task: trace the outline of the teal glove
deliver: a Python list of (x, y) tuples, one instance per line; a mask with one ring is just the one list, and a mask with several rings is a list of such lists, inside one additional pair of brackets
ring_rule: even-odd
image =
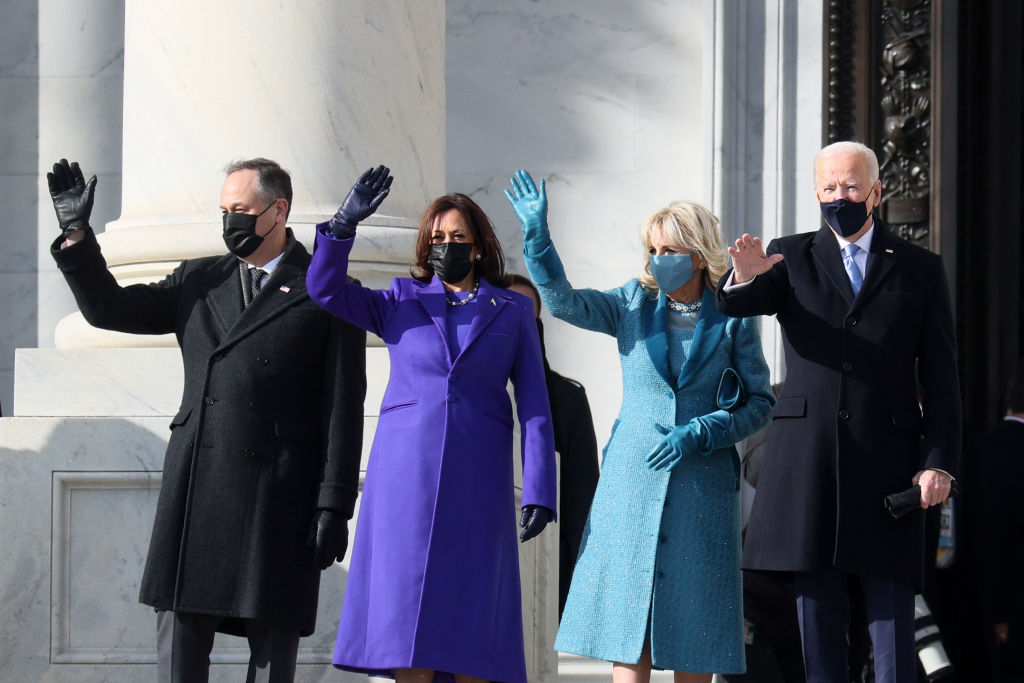
[(551, 244), (547, 223), (547, 202), (545, 180), (541, 180), (539, 192), (527, 170), (520, 169), (510, 178), (511, 190), (506, 189), (505, 194), (521, 223), (525, 253), (532, 256), (539, 254)]
[(695, 421), (669, 429), (657, 424), (654, 427), (666, 437), (650, 451), (646, 458), (646, 463), (649, 468), (655, 470), (665, 469), (671, 471), (684, 459), (702, 451), (706, 441), (706, 434), (699, 423)]

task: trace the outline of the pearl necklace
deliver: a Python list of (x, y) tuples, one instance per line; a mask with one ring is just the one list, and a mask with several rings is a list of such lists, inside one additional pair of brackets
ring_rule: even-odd
[(677, 302), (667, 297), (666, 298), (667, 305), (671, 310), (683, 313), (694, 313), (700, 311), (702, 307), (702, 299), (698, 299), (692, 302)]
[(464, 300), (454, 300), (446, 295), (446, 300), (449, 306), (455, 307), (464, 305), (468, 303), (477, 296), (479, 285), (479, 280), (475, 279), (473, 289)]

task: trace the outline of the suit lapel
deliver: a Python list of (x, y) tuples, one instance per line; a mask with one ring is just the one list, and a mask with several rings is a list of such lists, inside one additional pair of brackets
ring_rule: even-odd
[(478, 308), (477, 313), (473, 318), (465, 342), (460, 353), (460, 357), (474, 343), (486, 328), (498, 315), (508, 302), (507, 298), (503, 296), (500, 289), (493, 286), (486, 279), (480, 278), (476, 305)]
[(702, 367), (718, 346), (725, 329), (727, 318), (717, 310), (714, 293), (709, 289), (705, 289), (702, 299), (701, 313), (689, 348), (689, 352), (680, 372), (676, 386), (680, 389), (686, 385), (694, 375), (698, 369)]
[(853, 304), (854, 295), (849, 276), (842, 261), (842, 256), (837, 240), (829, 227), (825, 225), (819, 230), (812, 243), (811, 252), (820, 270), (825, 274), (826, 278), (839, 293), (849, 306)]
[(643, 318), (643, 332), (644, 340), (650, 360), (658, 372), (668, 385), (674, 387), (675, 383), (669, 375), (667, 355), (668, 351), (667, 338), (667, 307), (665, 294), (659, 290), (656, 302), (646, 298), (642, 306)]
[(435, 274), (429, 283), (422, 283), (413, 290), (417, 299), (424, 308), (431, 319), (441, 338), (451, 365), (453, 359), (450, 356), (447, 332), (446, 313), (447, 302), (444, 287), (440, 279)]
[[(306, 299), (305, 272), (310, 259), (308, 253), (300, 243), (292, 238), (289, 231), (289, 245), (283, 257), (260, 292), (241, 313), (223, 341), (222, 345), (232, 343), (245, 336), (277, 316), (282, 311)], [(236, 275), (235, 280), (238, 284), (238, 296), (240, 297), (241, 278)]]
[(874, 232), (872, 236), (870, 251), (864, 281), (856, 301), (858, 303), (864, 301), (878, 286), (885, 279), (902, 255), (901, 243), (893, 234), (886, 225), (876, 218)]
[(219, 333), (218, 337), (222, 340), (243, 313), (243, 305), (239, 265), (240, 261), (232, 255), (227, 255), (215, 263), (213, 267), (203, 272), (207, 291), (206, 300)]

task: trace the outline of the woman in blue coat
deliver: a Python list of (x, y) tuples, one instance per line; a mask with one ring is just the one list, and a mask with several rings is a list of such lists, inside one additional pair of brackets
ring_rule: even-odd
[(623, 375), (623, 402), (604, 453), (602, 469), (555, 645), (561, 651), (612, 661), (614, 681), (648, 681), (652, 667), (676, 671), (675, 680), (711, 682), (711, 674), (744, 672), (740, 540), (739, 465), (734, 443), (765, 427), (774, 400), (755, 320), (726, 318), (714, 305), (714, 285), (727, 269), (728, 257), (717, 228), (717, 219), (700, 205), (678, 201), (649, 218), (641, 234), (649, 253), (644, 275), (610, 291), (571, 288), (547, 231), (545, 182), (538, 189), (526, 171), (517, 171), (506, 194), (523, 226), (525, 263), (552, 315), (580, 327), (616, 337)]
[(465, 194), (445, 195), (428, 206), (420, 221), (413, 278), (396, 278), (388, 290), (370, 290), (348, 280), (347, 270), (357, 222), (374, 213), (392, 183), (387, 169), (379, 166), (357, 182), (332, 221), (318, 225), (315, 253), (306, 278), (310, 296), (332, 314), (381, 336), (389, 350), (391, 370), (369, 459), (333, 662), (339, 668), (410, 681), (450, 680), (526, 682), (515, 522), (513, 471), (513, 414), (506, 383), (512, 379), (522, 435), (522, 540), (535, 536), (554, 516), (556, 490), (553, 437), (541, 349), (530, 300), (505, 288), (504, 259), (492, 226), (483, 211)]

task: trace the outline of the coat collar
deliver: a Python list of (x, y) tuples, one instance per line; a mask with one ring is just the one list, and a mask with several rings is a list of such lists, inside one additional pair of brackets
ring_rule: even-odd
[[(288, 244), (284, 255), (257, 297), (246, 308), (242, 309), (241, 296), (241, 280), (237, 258), (227, 258), (234, 276), (223, 279), (210, 294), (211, 308), (216, 308), (218, 320), (223, 318), (231, 320), (220, 346), (230, 344), (250, 333), (292, 306), (306, 299), (305, 273), (311, 258), (304, 246), (296, 240), (289, 228), (287, 232)], [(228, 318), (231, 312), (235, 312), (235, 318)]]
[(701, 312), (686, 359), (677, 378), (672, 378), (669, 373), (668, 362), (668, 316), (667, 297), (660, 290), (653, 309), (646, 305), (647, 312), (643, 317), (644, 340), (651, 361), (661, 376), (669, 386), (675, 389), (681, 388), (687, 384), (697, 371), (707, 360), (718, 345), (725, 328), (726, 317), (716, 309), (714, 293), (709, 289), (705, 288), (702, 298)]
[(904, 252), (902, 240), (895, 236), (885, 223), (875, 218), (875, 231), (872, 240), (864, 281), (855, 304), (865, 300), (888, 275), (893, 267), (899, 260)]
[(842, 255), (834, 235), (827, 225), (823, 226), (814, 237), (811, 249), (815, 260), (828, 279), (851, 308), (861, 302), (865, 301), (885, 278), (902, 255), (902, 243), (881, 219), (874, 217), (874, 228), (864, 281), (860, 291), (855, 298), (842, 259)]
[[(826, 278), (842, 297), (848, 306), (854, 302), (854, 295), (848, 274), (842, 261), (842, 254), (834, 234), (827, 224), (822, 226), (812, 240), (811, 250), (813, 257), (821, 271), (825, 274)], [(872, 245), (876, 244), (876, 238), (872, 238)]]
[[(490, 283), (485, 278), (481, 278), (477, 294), (477, 314), (473, 317), (465, 343), (460, 352), (460, 357), (473, 344), (509, 301), (508, 297), (504, 290)], [(435, 274), (429, 283), (420, 283), (414, 290), (416, 297), (426, 310), (445, 345), (446, 353), (450, 353), (446, 318), (448, 305), (443, 283)], [(449, 356), (449, 363), (453, 365), (456, 360)]]

